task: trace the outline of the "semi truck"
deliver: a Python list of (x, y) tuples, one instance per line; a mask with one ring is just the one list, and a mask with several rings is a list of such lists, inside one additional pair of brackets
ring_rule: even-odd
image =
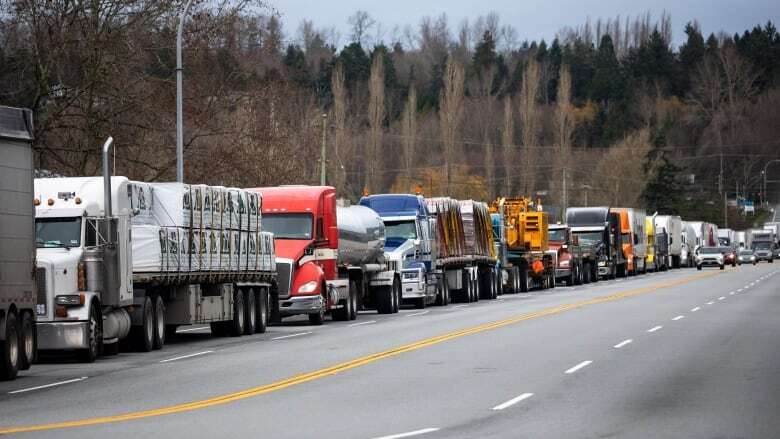
[(647, 245), (646, 250), (646, 262), (648, 271), (661, 271), (664, 263), (663, 258), (659, 251), (657, 243), (654, 222), (654, 217), (645, 217), (646, 226), (645, 228)]
[(736, 233), (733, 229), (724, 228), (722, 229), (718, 229), (717, 234), (718, 234), (717, 239), (718, 237), (719, 246), (724, 247), (728, 247), (733, 249), (737, 249), (736, 237)]
[(0, 107), (0, 380), (11, 380), (17, 377), (18, 371), (28, 369), (35, 358), (36, 332), (36, 305), (38, 273), (35, 269), (36, 249), (34, 245), (35, 235), (34, 208), (32, 204), (33, 192), (33, 125), (32, 114), (29, 110), (9, 107)]
[(382, 314), (397, 313), (401, 304), (402, 272), (395, 262), (385, 257), (386, 228), (382, 220), (374, 210), (361, 206), (338, 206), (335, 188), (328, 186), (281, 186), (247, 189), (262, 195), (264, 228), (274, 234), (278, 280), (278, 288), (272, 301), (274, 320), (297, 315), (306, 315), (311, 325), (323, 325), (327, 313), (336, 321), (355, 320), (359, 310), (373, 308)]
[(209, 323), (213, 334), (237, 336), (266, 331), (269, 290), (275, 288), (276, 277), (273, 265), (273, 241), (271, 235), (261, 231), (259, 208), (262, 200), (238, 189), (176, 183), (142, 183), (110, 175), (109, 152), (113, 141), (110, 137), (103, 146), (103, 177), (51, 178), (35, 179), (34, 195), (38, 256), (36, 272), (39, 288), (37, 305), (38, 350), (75, 350), (80, 361), (91, 362), (103, 353), (117, 354), (121, 340), (128, 339), (139, 352), (163, 348), (166, 337), (174, 335), (178, 326), (200, 323)]
[(646, 223), (645, 218), (647, 214), (642, 210), (631, 208), (611, 208), (611, 212), (618, 214), (620, 218), (620, 229), (622, 237), (622, 249), (627, 262), (627, 266), (628, 275), (635, 275), (643, 273), (647, 271), (646, 261), (647, 251), (647, 237), (645, 229)]
[(776, 245), (776, 238), (774, 233), (772, 230), (760, 229), (754, 229), (750, 231), (750, 236), (751, 248), (754, 252), (757, 260), (759, 261), (763, 260), (773, 264)]
[(549, 249), (555, 252), (555, 273), (556, 281), (561, 280), (567, 285), (578, 285), (595, 281), (598, 277), (598, 256), (597, 245), (586, 241), (581, 242), (568, 225), (559, 223), (549, 225)]
[(556, 251), (549, 248), (549, 228), (547, 212), (536, 210), (533, 201), (527, 198), (499, 198), (490, 204), (494, 227), (499, 229), (501, 248), (499, 252), (503, 257), (502, 265), (503, 269), (502, 278), (507, 281), (502, 283), (502, 289), (507, 293), (527, 292), (534, 288), (555, 288), (555, 261)]
[(680, 260), (680, 265), (683, 267), (693, 268), (695, 265), (695, 255), (697, 236), (692, 223), (685, 221), (681, 221), (681, 231), (679, 235), (680, 245), (681, 243)]
[(572, 233), (581, 244), (589, 244), (595, 246), (598, 269), (598, 276), (610, 279), (626, 275), (626, 260), (622, 252), (622, 239), (620, 231), (620, 219), (618, 215), (611, 212), (609, 207), (577, 207), (566, 209), (566, 223), (571, 229)]
[(666, 262), (667, 267), (674, 268), (680, 268), (683, 264), (682, 260), (683, 258), (683, 229), (681, 217), (674, 215), (656, 215), (654, 221), (656, 233), (665, 231), (667, 240), (666, 245), (668, 249), (668, 259)]
[(432, 304), (444, 306), (457, 299), (468, 302), (497, 297), (499, 280), (497, 256), (486, 205), (468, 200), (458, 201), (448, 198), (426, 198), (419, 194), (375, 194), (362, 197), (359, 203), (376, 211), (382, 219), (388, 232), (385, 254), (403, 273), (402, 299), (420, 309)]

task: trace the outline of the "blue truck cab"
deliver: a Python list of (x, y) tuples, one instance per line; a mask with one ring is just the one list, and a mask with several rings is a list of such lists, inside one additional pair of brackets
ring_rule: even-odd
[(384, 222), (386, 235), (385, 250), (385, 258), (398, 267), (402, 274), (402, 297), (404, 301), (423, 307), (436, 301), (437, 288), (436, 257), (434, 249), (434, 220), (429, 214), (423, 197), (419, 195), (405, 194), (381, 194), (362, 197), (359, 204), (368, 207), (377, 212)]

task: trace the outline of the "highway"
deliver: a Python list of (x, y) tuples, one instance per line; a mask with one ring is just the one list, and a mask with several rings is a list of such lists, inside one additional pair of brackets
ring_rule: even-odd
[(13, 381), (0, 383), (0, 433), (18, 433), (20, 437), (81, 438), (85, 437), (138, 438), (257, 436), (276, 438), (351, 438), (686, 437), (779, 437), (780, 424), (780, 280), (775, 263), (716, 270), (678, 270), (582, 286), (503, 296), (498, 301), (403, 310), (399, 316), (363, 312), (355, 322), (329, 322), (317, 328), (298, 320), (270, 327), (267, 334), (236, 338), (212, 338), (207, 328), (185, 328), (163, 350), (145, 354), (125, 353), (84, 366), (66, 358), (47, 359)]

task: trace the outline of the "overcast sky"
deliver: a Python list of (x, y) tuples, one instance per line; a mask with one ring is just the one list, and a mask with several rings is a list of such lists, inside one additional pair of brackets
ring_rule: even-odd
[(656, 18), (664, 11), (670, 12), (672, 19), (674, 44), (678, 44), (685, 39), (683, 31), (686, 21), (698, 20), (705, 34), (722, 30), (732, 34), (771, 20), (776, 26), (780, 18), (780, 0), (609, 0), (595, 1), (555, 0), (405, 0), (366, 1), (356, 0), (271, 0), (271, 5), (281, 14), (288, 37), (294, 38), (300, 22), (304, 19), (312, 20), (317, 28), (336, 28), (341, 35), (340, 44), (345, 44), (349, 36), (348, 17), (358, 10), (365, 10), (384, 27), (388, 39), (393, 26), (418, 25), (421, 18), (427, 15), (435, 17), (446, 12), (452, 31), (465, 17), (470, 19), (494, 11), (500, 15), (502, 24), (511, 24), (517, 31), (519, 41), (545, 39), (549, 42), (554, 38), (557, 31), (566, 26), (578, 26), (584, 23), (588, 17), (592, 19), (634, 16), (649, 12)]

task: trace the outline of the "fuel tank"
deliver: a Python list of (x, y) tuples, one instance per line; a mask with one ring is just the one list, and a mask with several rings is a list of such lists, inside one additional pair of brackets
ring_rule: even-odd
[(339, 232), (339, 241), (338, 262), (342, 265), (364, 265), (384, 262), (385, 227), (382, 219), (375, 211), (367, 207), (355, 205), (348, 207), (337, 207), (337, 221)]

